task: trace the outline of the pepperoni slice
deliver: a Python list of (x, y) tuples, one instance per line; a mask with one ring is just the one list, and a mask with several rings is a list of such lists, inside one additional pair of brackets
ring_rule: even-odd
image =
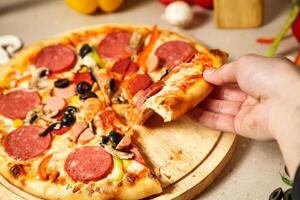
[(51, 45), (44, 48), (39, 52), (35, 60), (35, 66), (38, 67), (45, 67), (49, 69), (52, 73), (58, 73), (70, 70), (74, 65), (76, 61), (76, 56), (74, 52), (70, 48), (60, 44), (56, 44), (58, 45)]
[(94, 81), (93, 80), (89, 72), (84, 72), (80, 73), (76, 73), (74, 76), (73, 81), (76, 86), (79, 82), (80, 82), (84, 81), (90, 84), (91, 85), (92, 85)]
[(139, 68), (139, 65), (135, 62), (131, 62), (127, 70), (126, 75), (129, 74), (136, 72)]
[(189, 43), (182, 41), (170, 41), (163, 44), (156, 50), (155, 55), (159, 58), (160, 64), (169, 68), (173, 67), (181, 63), (182, 62), (187, 62), (192, 59), (195, 54), (196, 53), (194, 49)]
[(97, 146), (86, 146), (78, 149), (70, 153), (66, 160), (64, 165), (65, 169), (68, 174), (74, 181), (87, 182), (92, 181), (96, 181), (104, 177), (111, 171), (113, 164), (112, 156), (108, 153), (102, 148)]
[(132, 62), (130, 58), (124, 58), (126, 59), (121, 59), (116, 62), (115, 63), (112, 68), (112, 71), (116, 72), (123, 75), (127, 75), (133, 73), (137, 71), (139, 67), (137, 63), (133, 62)]
[(129, 82), (128, 88), (131, 94), (133, 95), (137, 93), (138, 91), (143, 90), (149, 87), (153, 82), (149, 75), (145, 74), (138, 74), (132, 78)]
[(38, 92), (33, 92), (22, 90), (18, 90), (11, 92), (4, 95), (0, 96), (0, 114), (11, 119), (24, 119), (26, 116), (26, 114), (40, 104), (41, 100), (40, 96), (39, 96)]
[(50, 147), (51, 143), (51, 134), (47, 134), (47, 135), (43, 137), (39, 136), (39, 132), (40, 133), (44, 131), (44, 129), (38, 126), (32, 125), (28, 126), (23, 126), (11, 132), (6, 138), (4, 142), (4, 146), (6, 153), (10, 156), (15, 159), (26, 160), (33, 158), (34, 158), (40, 155)]
[(122, 75), (126, 74), (128, 68), (131, 62), (131, 59), (129, 58), (124, 58), (126, 59), (121, 59), (114, 63), (113, 68), (112, 66), (112, 71), (116, 72), (120, 74), (124, 74)]
[(114, 59), (127, 58), (129, 57), (134, 53), (134, 49), (130, 47), (129, 43), (131, 36), (131, 32), (125, 31), (115, 31), (110, 33), (102, 40), (101, 41), (97, 47), (97, 51), (101, 56)]

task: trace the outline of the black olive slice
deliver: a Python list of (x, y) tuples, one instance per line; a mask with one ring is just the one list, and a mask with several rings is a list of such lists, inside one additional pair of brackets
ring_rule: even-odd
[(71, 126), (75, 123), (76, 119), (76, 117), (74, 115), (70, 114), (65, 114), (62, 119), (61, 121), (61, 125), (64, 126)]
[(269, 199), (270, 200), (281, 200), (283, 197), (283, 193), (284, 195), (282, 188), (278, 188), (276, 189), (270, 194)]
[(70, 81), (67, 79), (59, 79), (54, 82), (54, 86), (58, 88), (65, 88), (69, 86), (70, 85)]
[(65, 108), (64, 113), (66, 115), (73, 115), (79, 110), (75, 107), (73, 106), (69, 106)]
[(59, 123), (57, 122), (58, 123), (54, 123), (49, 126), (46, 130), (40, 133), (39, 134), (40, 137), (44, 137), (48, 135)]
[(92, 52), (92, 48), (87, 44), (85, 44), (80, 48), (79, 52), (79, 56), (82, 58), (85, 57), (88, 53)]
[(86, 93), (79, 96), (81, 97), (78, 97), (82, 100), (85, 100), (89, 98), (98, 98), (98, 97), (94, 92), (90, 91)]
[(91, 86), (90, 84), (84, 81), (80, 82), (77, 84), (77, 92), (80, 94), (84, 94), (90, 91), (92, 87)]
[(117, 146), (120, 141), (122, 140), (123, 136), (123, 135), (116, 131), (112, 130), (113, 131), (110, 131), (108, 136), (111, 142), (112, 142)]

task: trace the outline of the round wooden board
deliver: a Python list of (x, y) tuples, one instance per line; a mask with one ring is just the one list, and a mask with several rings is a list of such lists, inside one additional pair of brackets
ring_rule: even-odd
[[(147, 163), (160, 177), (161, 182), (164, 189), (163, 193), (152, 198), (156, 200), (175, 199), (190, 199), (196, 196), (208, 186), (219, 174), (228, 162), (233, 152), (235, 146), (236, 136), (230, 133), (224, 133), (206, 128), (189, 118), (185, 116), (173, 122), (164, 124), (159, 118), (154, 116), (148, 121), (144, 127), (136, 127), (135, 141), (147, 158)], [(24, 192), (10, 184), (5, 179), (0, 176), (0, 182), (4, 187), (0, 186), (0, 192), (1, 200), (22, 199), (34, 200), (38, 199), (29, 194)], [(18, 198), (15, 194), (19, 196)]]

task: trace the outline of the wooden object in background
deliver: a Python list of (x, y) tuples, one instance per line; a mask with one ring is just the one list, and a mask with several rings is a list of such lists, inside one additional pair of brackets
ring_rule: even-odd
[(263, 23), (263, 0), (214, 0), (214, 7), (215, 20), (217, 27), (222, 28), (249, 28), (261, 26)]
[[(173, 122), (163, 123), (158, 117), (153, 117), (147, 122), (145, 127), (136, 127), (135, 141), (147, 157), (147, 161), (153, 170), (159, 173), (164, 192), (161, 194), (152, 198), (154, 200), (168, 200), (172, 199), (181, 200), (185, 200), (192, 199), (207, 187), (219, 175), (230, 159), (234, 151), (236, 140), (236, 135), (231, 133), (224, 133), (207, 128), (202, 126), (198, 123), (185, 116)], [(40, 200), (40, 199), (22, 191), (9, 183), (0, 175), (0, 200)]]

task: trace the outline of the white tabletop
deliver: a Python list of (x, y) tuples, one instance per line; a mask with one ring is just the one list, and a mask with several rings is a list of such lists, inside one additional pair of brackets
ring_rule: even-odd
[[(196, 7), (196, 17), (191, 28), (183, 30), (172, 27), (160, 18), (164, 8), (157, 0), (128, 0), (121, 10), (113, 14), (105, 14), (101, 13), (91, 16), (80, 14), (68, 8), (62, 0), (9, 0), (11, 1), (0, 0), (0, 35), (7, 34), (15, 34), (22, 38), (26, 45), (38, 40), (49, 37), (52, 35), (84, 26), (106, 23), (135, 24), (145, 24), (150, 25), (157, 24), (161, 27), (184, 33), (201, 41), (206, 45), (213, 48), (219, 48), (226, 51), (230, 54), (230, 58), (234, 59), (244, 54), (251, 53), (263, 54), (268, 45), (256, 44), (256, 38), (261, 37), (273, 37), (278, 31), (280, 26), (286, 18), (291, 1), (285, 0), (265, 0), (265, 21), (264, 26), (256, 29), (241, 29), (229, 30), (219, 29), (214, 25), (213, 12)], [(277, 145), (275, 142), (263, 143), (253, 141), (243, 138), (239, 138), (237, 149), (232, 160), (226, 168), (213, 184), (196, 198), (199, 199), (211, 200), (222, 199), (238, 199), (261, 200), (268, 199), (269, 194), (277, 187), (285, 187), (281, 181), (279, 173), (283, 171), (284, 163)], [(285, 39), (279, 49), (278, 53), (285, 55), (294, 55), (299, 46), (295, 39), (290, 34)]]

